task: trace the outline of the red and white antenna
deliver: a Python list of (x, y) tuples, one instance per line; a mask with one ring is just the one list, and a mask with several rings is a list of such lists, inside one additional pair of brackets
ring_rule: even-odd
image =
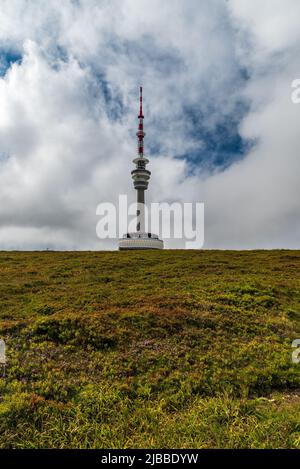
[(140, 118), (144, 118), (142, 108), (142, 86), (140, 86), (140, 112), (138, 117)]
[(140, 109), (138, 117), (139, 121), (138, 130), (137, 134), (136, 134), (138, 138), (138, 155), (139, 157), (143, 157), (144, 153), (144, 141), (143, 141), (145, 134), (143, 130), (143, 118), (144, 120), (142, 105), (143, 104), (142, 99), (142, 86), (140, 86)]

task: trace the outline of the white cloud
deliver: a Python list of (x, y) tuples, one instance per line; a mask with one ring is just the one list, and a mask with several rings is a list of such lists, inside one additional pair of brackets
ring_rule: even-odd
[(244, 31), (252, 40), (252, 45), (253, 49), (249, 51), (251, 58), (266, 60), (268, 55), (280, 52), (286, 52), (288, 48), (293, 47), (299, 48), (300, 32), (299, 24), (300, 10), (300, 4), (295, 0), (265, 0), (262, 2), (258, 0), (251, 1), (247, 0), (229, 0), (230, 7), (236, 24), (239, 29)]
[[(146, 148), (152, 142), (160, 143), (161, 153), (151, 160), (152, 177), (147, 195), (149, 200), (204, 201), (206, 206), (206, 247), (299, 247), (299, 160), (297, 156), (300, 106), (292, 105), (290, 84), (299, 69), (299, 7), (297, 1), (252, 2), (239, 0), (198, 2), (178, 0), (164, 2), (139, 0), (113, 1), (64, 1), (52, 0), (37, 7), (36, 1), (2, 0), (0, 15), (0, 48), (21, 52), (22, 63), (15, 63), (0, 80), (0, 167), (0, 247), (5, 248), (59, 248), (96, 249), (117, 247), (115, 243), (96, 239), (96, 205), (102, 201), (116, 201), (119, 193), (128, 193), (133, 201), (134, 193), (130, 179), (131, 162), (135, 152), (134, 132), (136, 127), (137, 87), (141, 81), (145, 87), (146, 127)], [(249, 103), (249, 111), (241, 123), (240, 131), (244, 138), (257, 139), (257, 145), (241, 160), (222, 172), (208, 173), (201, 167), (191, 176), (186, 163), (173, 157), (202, 146), (201, 136), (191, 134), (193, 124), (184, 113), (184, 105), (201, 110), (207, 129), (213, 129), (218, 120), (233, 113), (239, 100)], [(240, 67), (248, 70), (250, 77), (244, 84), (240, 79)], [(119, 100), (123, 103), (123, 113), (114, 117)], [(99, 75), (107, 89), (102, 91)]]
[[(299, 29), (293, 28), (294, 21), (290, 21), (292, 9), (295, 13), (299, 6), (297, 2), (265, 2), (261, 10), (261, 2), (243, 2), (232, 1), (231, 5), (235, 20), (249, 36), (257, 38), (257, 49), (251, 50), (244, 60), (253, 73), (244, 91), (252, 107), (240, 126), (243, 137), (257, 139), (257, 145), (243, 161), (233, 165), (225, 172), (212, 177), (206, 181), (204, 191), (205, 197), (208, 202), (208, 229), (206, 238), (209, 245), (221, 247), (267, 248), (284, 247), (300, 248), (300, 194), (299, 175), (300, 171), (299, 146), (299, 129), (300, 107), (292, 104), (290, 97), (291, 91), (291, 83), (300, 65), (299, 54), (300, 50), (299, 37)], [(268, 25), (278, 25), (278, 29), (269, 27)], [(247, 41), (240, 46), (247, 49)], [(279, 47), (282, 53), (276, 57)], [(264, 59), (262, 73), (262, 50)]]

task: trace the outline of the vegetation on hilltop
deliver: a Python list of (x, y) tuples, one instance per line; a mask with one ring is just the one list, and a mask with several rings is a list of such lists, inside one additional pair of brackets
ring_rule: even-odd
[(300, 337), (300, 251), (169, 251), (136, 252), (4, 252), (0, 253), (0, 336), (6, 340), (8, 362), (5, 378), (0, 379), (0, 448), (86, 448), (169, 447), (194, 448), (253, 447), (257, 448), (300, 447), (300, 366), (291, 362), (292, 340)]

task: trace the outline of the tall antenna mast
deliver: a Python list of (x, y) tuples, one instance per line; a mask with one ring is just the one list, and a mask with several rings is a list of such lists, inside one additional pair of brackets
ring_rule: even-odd
[(145, 232), (145, 192), (148, 188), (148, 184), (150, 179), (151, 173), (146, 167), (149, 161), (144, 155), (144, 140), (145, 134), (143, 126), (143, 121), (144, 117), (143, 112), (143, 89), (140, 85), (139, 92), (139, 100), (138, 129), (136, 134), (138, 142), (138, 153), (133, 162), (135, 167), (131, 172), (134, 186), (137, 195), (136, 232), (128, 233), (119, 240), (119, 250), (130, 249), (163, 249), (163, 241), (159, 239), (158, 235), (153, 234), (149, 232)]
[(138, 117), (139, 121), (137, 136), (138, 138), (138, 153), (139, 157), (143, 157), (144, 155), (144, 138), (145, 134), (143, 130), (143, 120), (144, 118), (142, 106), (143, 104), (142, 90), (143, 90), (141, 85), (140, 88), (140, 108)]
[(138, 206), (137, 213), (137, 232), (144, 232), (145, 228), (145, 217), (144, 213), (145, 197), (145, 191), (148, 187), (148, 182), (150, 178), (151, 172), (145, 168), (149, 161), (148, 159), (144, 157), (144, 139), (145, 133), (143, 127), (143, 121), (144, 117), (143, 112), (143, 105), (142, 86), (140, 86), (139, 95), (139, 112), (138, 117), (139, 121), (137, 134), (138, 144), (138, 156), (132, 161), (137, 167), (131, 172), (134, 186), (137, 191), (137, 202)]

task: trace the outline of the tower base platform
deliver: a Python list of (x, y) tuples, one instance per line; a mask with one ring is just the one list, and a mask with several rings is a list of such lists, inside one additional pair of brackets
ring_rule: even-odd
[(140, 250), (159, 249), (163, 249), (164, 247), (163, 241), (159, 239), (157, 235), (151, 233), (139, 232), (135, 232), (133, 233), (128, 233), (123, 236), (124, 237), (119, 239), (119, 250)]

